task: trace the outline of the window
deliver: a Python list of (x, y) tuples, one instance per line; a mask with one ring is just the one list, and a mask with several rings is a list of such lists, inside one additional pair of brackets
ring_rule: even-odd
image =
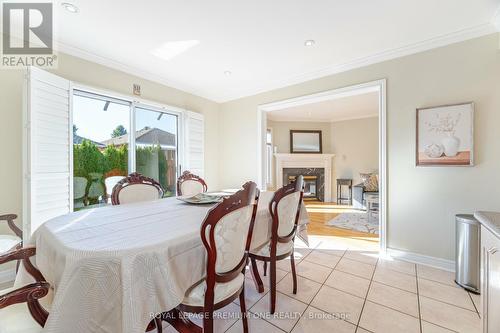
[(124, 177), (135, 171), (158, 181), (165, 190), (164, 196), (175, 196), (175, 188), (178, 166), (178, 115), (150, 106), (74, 89), (73, 102), (73, 201), (75, 210), (110, 204), (110, 199), (113, 187)]
[(130, 113), (131, 103), (129, 102), (75, 90), (73, 97), (73, 198), (75, 210), (109, 202), (112, 185), (108, 178), (118, 180), (128, 174), (128, 156), (130, 124)]
[[(175, 182), (181, 167), (203, 176), (204, 170), (204, 119), (203, 114), (168, 106), (157, 106), (153, 103), (136, 101), (132, 97), (122, 96), (118, 97), (85, 88), (74, 88), (71, 81), (35, 67), (29, 67), (25, 79), (25, 90), (26, 102), (23, 111), (24, 124), (23, 129), (23, 182), (23, 209), (25, 237), (29, 237), (45, 221), (75, 210), (109, 204), (111, 191), (116, 183), (126, 175), (137, 170), (159, 181), (165, 189), (165, 196), (175, 195)], [(158, 135), (148, 138), (140, 133), (147, 128)]]
[(139, 107), (135, 109), (136, 136), (135, 141), (136, 149), (136, 171), (144, 175), (159, 181), (165, 191), (166, 196), (175, 196), (177, 175), (176, 173), (178, 157), (177, 130), (178, 119), (177, 115), (170, 114), (155, 110)]
[(273, 151), (273, 144), (272, 129), (267, 129), (266, 134), (266, 182), (268, 186), (272, 186), (273, 181), (272, 176), (273, 170), (272, 172)]

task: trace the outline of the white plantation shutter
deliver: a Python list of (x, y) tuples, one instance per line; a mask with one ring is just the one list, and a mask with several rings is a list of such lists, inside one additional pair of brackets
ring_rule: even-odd
[(24, 161), (24, 203), (23, 208), (25, 237), (29, 238), (34, 231), (44, 222), (52, 218), (68, 213), (73, 210), (72, 157), (71, 82), (67, 80), (37, 68), (29, 68), (26, 79), (24, 124), (25, 126), (23, 146), (25, 150)]
[(198, 113), (187, 111), (184, 117), (184, 132), (185, 141), (184, 145), (185, 153), (185, 161), (183, 170), (188, 170), (197, 175), (204, 177), (204, 116)]

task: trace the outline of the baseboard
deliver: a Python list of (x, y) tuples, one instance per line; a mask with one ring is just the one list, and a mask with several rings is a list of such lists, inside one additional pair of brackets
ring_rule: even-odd
[(2, 284), (12, 282), (15, 280), (16, 274), (15, 269), (14, 268), (10, 269), (0, 270), (0, 284)]
[(418, 264), (429, 266), (440, 269), (452, 272), (456, 271), (455, 270), (455, 261), (419, 254), (395, 249), (387, 249), (387, 254), (391, 257), (402, 260)]

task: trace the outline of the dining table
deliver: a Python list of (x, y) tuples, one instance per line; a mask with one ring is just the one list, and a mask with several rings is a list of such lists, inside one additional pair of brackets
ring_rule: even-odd
[[(38, 228), (27, 243), (36, 247), (35, 265), (52, 288), (53, 300), (43, 332), (58, 333), (87, 333), (91, 332), (114, 333), (142, 333), (155, 315), (175, 308), (181, 303), (188, 288), (205, 276), (206, 264), (206, 252), (200, 237), (200, 228), (208, 212), (215, 204), (193, 205), (172, 197), (153, 201), (86, 209), (70, 213), (47, 221)], [(251, 249), (260, 247), (270, 240), (272, 220), (269, 207), (274, 192), (264, 190), (260, 195), (251, 244)], [(309, 219), (303, 203), (299, 215), (299, 235), (307, 244), (307, 226)], [(21, 268), (16, 279), (16, 285), (29, 284), (32, 278), (25, 270)]]

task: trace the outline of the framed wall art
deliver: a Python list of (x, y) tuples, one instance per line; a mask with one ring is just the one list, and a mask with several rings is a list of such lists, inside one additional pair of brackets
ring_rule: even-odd
[(322, 131), (318, 130), (290, 130), (290, 153), (322, 153)]
[(474, 104), (473, 102), (459, 104), (447, 105), (424, 108), (417, 109), (416, 114), (416, 166), (472, 166), (474, 153), (473, 137), (474, 115)]

